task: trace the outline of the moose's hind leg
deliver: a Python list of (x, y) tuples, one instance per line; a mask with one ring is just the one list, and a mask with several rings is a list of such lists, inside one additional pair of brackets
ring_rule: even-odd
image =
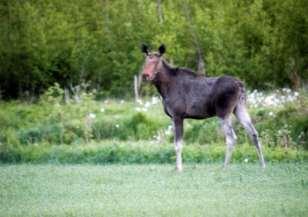
[(237, 105), (234, 114), (235, 112), (235, 115), (241, 124), (242, 124), (246, 131), (249, 135), (252, 141), (256, 148), (257, 152), (262, 168), (265, 168), (265, 163), (261, 147), (261, 144), (259, 140), (258, 133), (253, 125), (250, 117), (245, 106), (240, 104), (238, 105)]
[(226, 146), (226, 151), (225, 155), (224, 168), (225, 166), (226, 168), (230, 161), (232, 156), (232, 152), (237, 138), (232, 126), (230, 116), (221, 119), (222, 123), (222, 128), (225, 136)]

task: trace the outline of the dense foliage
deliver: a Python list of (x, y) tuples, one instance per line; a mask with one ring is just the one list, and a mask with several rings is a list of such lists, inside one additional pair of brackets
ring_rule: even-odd
[(198, 51), (202, 54), (207, 75), (231, 74), (238, 76), (251, 86), (255, 87), (290, 86), (298, 87), (301, 81), (307, 79), (308, 57), (308, 2), (304, 0), (238, 0), (195, 0), (153, 1), (133, 0), (128, 1), (116, 0), (25, 0), (6, 0), (0, 2), (0, 89), (2, 97), (14, 97), (37, 94), (57, 82), (63, 87), (71, 88), (85, 81), (104, 95), (120, 95), (132, 93), (132, 77), (140, 71), (143, 57), (139, 50), (140, 44), (145, 41), (155, 47), (162, 42), (167, 45), (167, 58), (176, 65), (196, 68)]

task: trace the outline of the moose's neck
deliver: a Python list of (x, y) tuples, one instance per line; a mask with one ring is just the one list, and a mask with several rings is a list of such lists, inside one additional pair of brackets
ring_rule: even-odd
[(171, 84), (174, 80), (175, 79), (174, 72), (175, 69), (170, 66), (165, 60), (162, 60), (162, 62), (161, 66), (158, 71), (156, 79), (153, 82), (159, 92), (163, 98), (166, 98), (168, 94), (169, 88)]

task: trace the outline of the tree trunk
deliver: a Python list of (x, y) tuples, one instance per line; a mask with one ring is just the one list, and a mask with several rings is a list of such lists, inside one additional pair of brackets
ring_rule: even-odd
[(139, 84), (138, 80), (139, 80), (137, 75), (134, 75), (134, 89), (135, 101), (138, 102), (139, 100), (139, 90), (138, 85), (139, 87), (138, 82)]
[(140, 72), (138, 75), (134, 75), (134, 89), (135, 101), (138, 102), (140, 101), (140, 96), (142, 80), (142, 75)]
[(193, 22), (192, 20), (192, 16), (191, 11), (187, 3), (184, 3), (184, 9), (185, 15), (188, 21), (189, 25), (190, 32), (192, 37), (193, 43), (195, 47), (197, 56), (197, 71), (199, 74), (203, 74), (206, 75), (205, 63), (203, 59), (203, 54), (199, 39), (197, 33), (196, 27)]
[(298, 75), (296, 67), (295, 67), (292, 72), (290, 78), (292, 83), (292, 87), (294, 90), (298, 90), (300, 88), (301, 80), (299, 75)]
[(205, 68), (205, 64), (203, 59), (203, 55), (201, 50), (200, 47), (197, 47), (198, 59), (197, 67), (197, 71), (199, 74), (203, 74), (205, 75), (206, 73)]
[(162, 0), (157, 0), (157, 11), (159, 23), (162, 24), (164, 20), (163, 15), (162, 6), (161, 2), (162, 4)]

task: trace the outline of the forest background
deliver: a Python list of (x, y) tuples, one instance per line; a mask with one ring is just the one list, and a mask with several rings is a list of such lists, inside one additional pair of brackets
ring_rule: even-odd
[(0, 88), (2, 99), (38, 96), (55, 83), (73, 92), (73, 87), (87, 82), (87, 88), (96, 90), (97, 97), (133, 96), (133, 76), (139, 73), (142, 66), (143, 56), (140, 51), (140, 43), (148, 43), (154, 50), (161, 42), (167, 46), (167, 59), (175, 65), (189, 67), (212, 76), (227, 74), (236, 76), (243, 80), (250, 88), (269, 89), (284, 87), (298, 88), (307, 81), (308, 73), (308, 2), (304, 0), (247, 0), (243, 1), (227, 0), (176, 0), (172, 1), (156, 0), (149, 1), (137, 0), (55, 0), (51, 1), (37, 0), (0, 0)]

